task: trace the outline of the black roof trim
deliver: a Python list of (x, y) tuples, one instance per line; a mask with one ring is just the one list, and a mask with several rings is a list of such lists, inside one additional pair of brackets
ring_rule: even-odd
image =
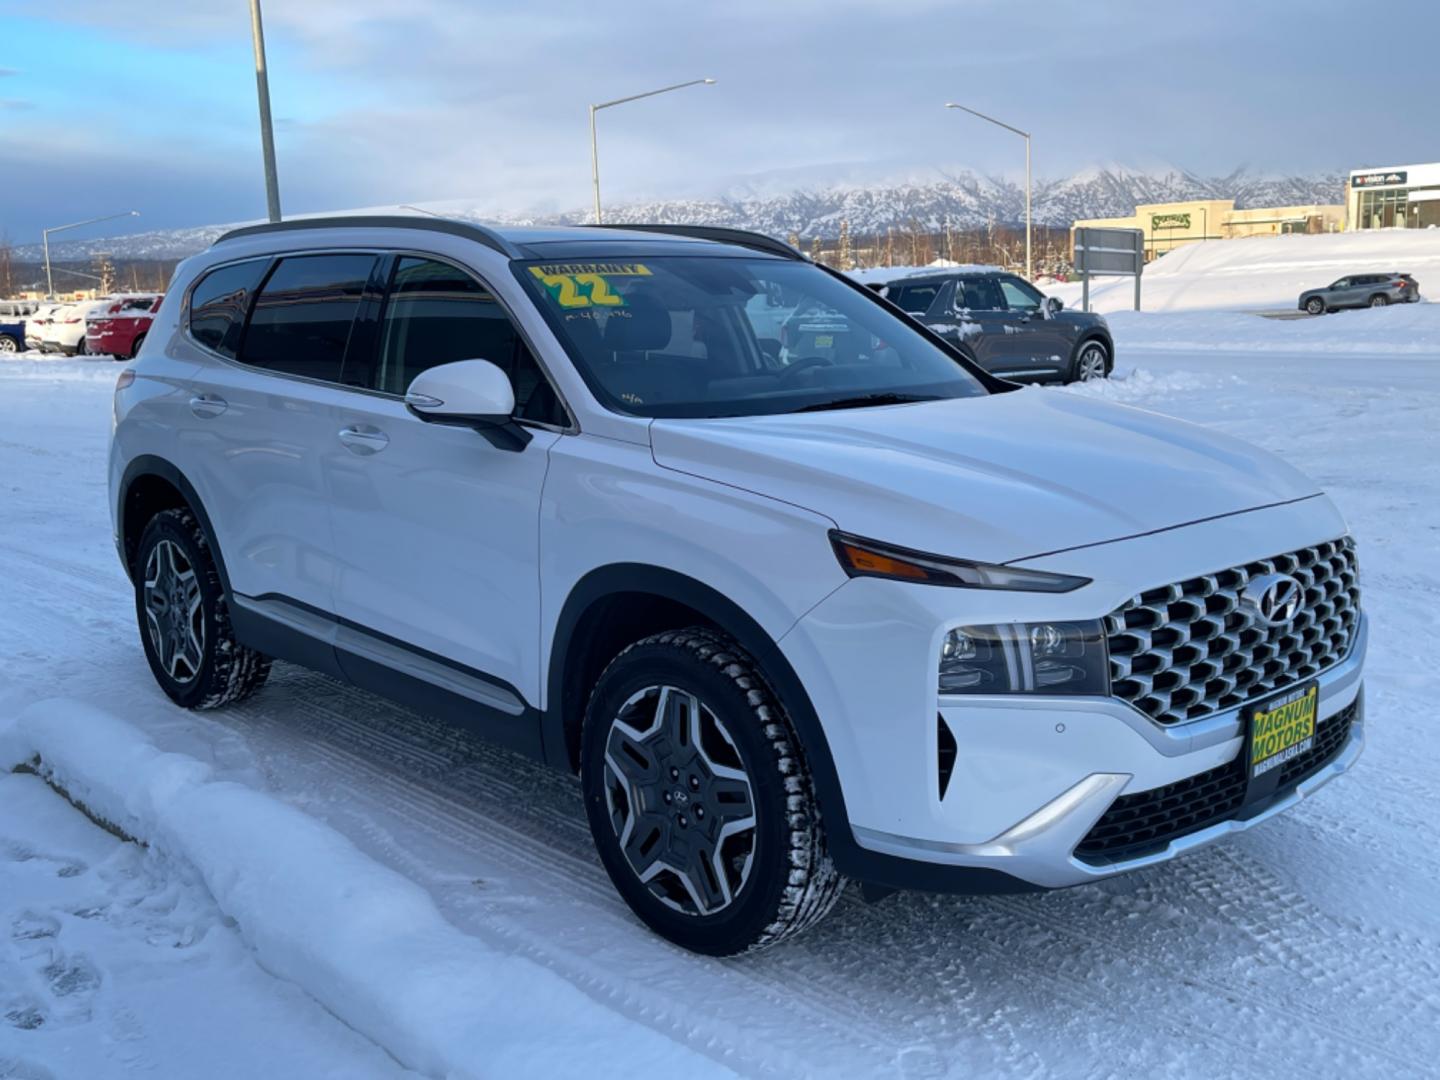
[(787, 259), (804, 261), (804, 256), (791, 246), (761, 233), (725, 227), (696, 225), (675, 225), (651, 223), (625, 224), (595, 224), (587, 227), (669, 234), (689, 238), (730, 244), (779, 256)]
[(223, 234), (213, 243), (218, 244), (234, 239), (280, 232), (344, 228), (402, 228), (444, 233), (476, 241), (512, 259), (523, 258), (525, 254), (496, 231), (481, 225), (440, 218), (400, 215), (344, 215), (325, 217), (302, 218), (242, 227)]

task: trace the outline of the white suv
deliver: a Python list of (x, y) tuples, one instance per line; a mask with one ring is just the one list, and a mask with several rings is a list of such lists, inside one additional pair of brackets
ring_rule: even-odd
[(217, 707), (255, 691), (275, 658), (299, 663), (450, 719), (579, 776), (600, 857), (623, 898), (656, 931), (691, 949), (723, 955), (774, 942), (820, 919), (850, 879), (873, 897), (898, 888), (980, 892), (1062, 887), (1157, 863), (1283, 811), (1353, 764), (1362, 746), (1361, 666), (1366, 642), (1353, 545), (1338, 511), (1310, 480), (1269, 454), (1202, 428), (1073, 394), (1020, 388), (990, 375), (876, 294), (760, 235), (694, 227), (503, 229), (425, 218), (336, 218), (237, 229), (177, 268), (168, 303), (117, 388), (110, 480), (116, 544), (134, 584), (142, 644), (159, 685), (183, 707)]

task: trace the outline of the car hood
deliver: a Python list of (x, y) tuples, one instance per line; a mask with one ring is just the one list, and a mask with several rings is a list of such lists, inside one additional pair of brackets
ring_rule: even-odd
[(650, 434), (657, 464), (782, 500), (826, 516), (844, 531), (919, 550), (982, 561), (1008, 562), (1065, 549), (1096, 544), (1318, 494), (1316, 483), (1268, 452), (1196, 425), (1071, 393), (1029, 389), (1001, 394), (920, 404), (750, 418), (653, 421)]

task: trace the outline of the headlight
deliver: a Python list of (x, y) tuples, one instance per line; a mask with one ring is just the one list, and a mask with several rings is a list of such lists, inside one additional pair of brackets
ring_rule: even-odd
[(830, 537), (836, 556), (844, 570), (852, 577), (877, 577), (923, 584), (968, 588), (1044, 592), (1068, 592), (1090, 583), (1088, 578), (969, 561), (922, 553), (831, 530)]
[(952, 630), (946, 636), (940, 657), (938, 686), (940, 694), (1073, 694), (1104, 695), (1109, 693), (1108, 658), (1103, 629), (1098, 621), (1027, 623), (963, 627)]

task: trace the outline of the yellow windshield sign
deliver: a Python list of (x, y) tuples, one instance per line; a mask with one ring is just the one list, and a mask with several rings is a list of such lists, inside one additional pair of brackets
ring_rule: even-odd
[(635, 263), (580, 263), (533, 266), (529, 270), (542, 283), (553, 300), (560, 306), (567, 309), (596, 307), (609, 308), (626, 306), (624, 297), (612, 289), (611, 279), (627, 277), (650, 276), (652, 272), (646, 265)]

